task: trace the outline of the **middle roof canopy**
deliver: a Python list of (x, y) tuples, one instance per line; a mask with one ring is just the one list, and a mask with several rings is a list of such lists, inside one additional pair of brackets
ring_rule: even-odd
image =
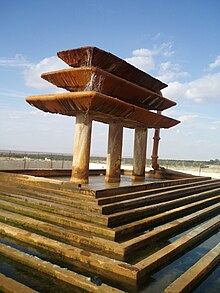
[(82, 91), (95, 91), (121, 100), (126, 102), (149, 110), (153, 110), (162, 111), (175, 105), (176, 103), (151, 90), (145, 88), (119, 77), (96, 67), (80, 67), (78, 68), (73, 68), (56, 71), (51, 72), (42, 74), (42, 78), (50, 82), (58, 87), (63, 88), (71, 92)]

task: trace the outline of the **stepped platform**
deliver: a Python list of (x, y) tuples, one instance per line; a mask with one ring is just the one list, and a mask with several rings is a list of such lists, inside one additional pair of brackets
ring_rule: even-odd
[[(94, 171), (90, 173), (90, 184), (76, 184), (66, 181), (35, 176), (36, 170), (27, 175), (7, 172), (0, 172), (0, 250), (5, 262), (10, 262), (17, 266), (21, 265), (30, 269), (29, 274), (43, 274), (52, 280), (57, 291), (68, 292), (100, 292), (145, 292), (155, 275), (160, 273), (164, 267), (168, 273), (171, 264), (198, 247), (205, 241), (212, 239), (218, 232), (220, 225), (220, 180), (203, 177), (190, 176), (168, 171), (154, 172), (154, 178), (150, 172), (144, 181), (134, 182), (128, 178), (126, 171), (122, 171), (121, 182), (115, 183), (105, 183), (104, 176), (105, 170)], [(204, 251), (203, 260), (194, 261), (192, 268), (188, 268), (176, 275), (161, 289), (160, 279), (158, 279), (158, 292), (177, 292), (175, 288), (183, 287), (192, 289), (201, 282), (201, 273), (203, 279), (219, 264), (219, 246), (211, 247), (209, 251)], [(7, 280), (6, 286), (18, 286), (19, 290), (30, 292), (38, 291), (31, 282), (21, 285), (22, 281), (6, 278), (3, 268), (0, 272), (0, 279)], [(47, 176), (58, 175), (58, 170), (45, 172), (38, 170), (38, 175)], [(190, 274), (193, 270), (192, 281), (187, 282), (185, 276)]]

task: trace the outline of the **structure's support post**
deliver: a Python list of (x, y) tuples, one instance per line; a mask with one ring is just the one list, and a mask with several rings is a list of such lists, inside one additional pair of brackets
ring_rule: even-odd
[(153, 144), (152, 157), (151, 155), (152, 159), (152, 167), (154, 170), (158, 170), (159, 169), (158, 158), (158, 152), (160, 136), (160, 129), (155, 129), (153, 140), (154, 140)]
[(91, 140), (92, 120), (90, 116), (86, 114), (77, 114), (76, 117), (75, 135), (74, 138), (74, 152), (73, 157), (72, 172), (71, 181), (75, 183), (88, 183), (89, 172), (90, 150)]
[(108, 149), (107, 160), (106, 172), (106, 176), (105, 178), (106, 182), (120, 182), (121, 164), (122, 147), (123, 129), (121, 122), (115, 121), (114, 121), (109, 124)]
[[(153, 140), (154, 140), (153, 144), (152, 157), (151, 155), (152, 159), (152, 167), (154, 170), (158, 170), (160, 168), (158, 162), (158, 152), (160, 136), (160, 129), (155, 129)], [(161, 111), (157, 111), (158, 115), (159, 114), (163, 113)], [(159, 93), (162, 95), (162, 94), (160, 91)]]
[(145, 170), (146, 158), (147, 138), (147, 129), (141, 128), (136, 128), (135, 131), (134, 150), (133, 162), (133, 166), (132, 179), (135, 180), (140, 180), (145, 178)]

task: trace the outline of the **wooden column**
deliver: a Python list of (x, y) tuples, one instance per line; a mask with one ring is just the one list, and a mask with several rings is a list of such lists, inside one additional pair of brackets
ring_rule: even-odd
[[(158, 151), (159, 147), (160, 133), (160, 129), (155, 129), (153, 140), (154, 140), (153, 145), (152, 154), (151, 159), (152, 157), (152, 167), (154, 170), (158, 170), (160, 168), (158, 162)], [(157, 114), (161, 114), (162, 113), (161, 111), (157, 111)], [(162, 95), (161, 91), (158, 93)]]
[(88, 183), (89, 172), (90, 150), (91, 141), (92, 119), (86, 114), (78, 114), (76, 117), (75, 135), (74, 138), (74, 151), (73, 155), (72, 172), (71, 181), (75, 183)]
[(160, 136), (160, 129), (155, 129), (153, 140), (154, 140), (153, 144), (152, 157), (151, 155), (152, 159), (152, 167), (154, 170), (158, 170), (159, 169), (158, 158), (158, 152)]
[(106, 174), (105, 180), (108, 182), (120, 182), (121, 164), (122, 144), (123, 132), (123, 128), (120, 122), (114, 121), (109, 124), (109, 125), (108, 148)]
[(141, 128), (136, 128), (135, 131), (134, 149), (133, 162), (133, 166), (132, 179), (135, 180), (140, 180), (145, 178), (145, 170), (146, 158), (147, 138), (147, 129)]

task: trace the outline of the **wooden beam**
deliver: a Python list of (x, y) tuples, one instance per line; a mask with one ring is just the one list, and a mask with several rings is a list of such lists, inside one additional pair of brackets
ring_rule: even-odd
[(199, 282), (207, 276), (210, 272), (220, 261), (220, 242), (218, 245), (214, 247), (211, 251), (206, 254), (197, 262), (178, 278), (165, 289), (164, 293), (173, 293), (180, 292), (178, 293), (192, 292), (193, 290)]

